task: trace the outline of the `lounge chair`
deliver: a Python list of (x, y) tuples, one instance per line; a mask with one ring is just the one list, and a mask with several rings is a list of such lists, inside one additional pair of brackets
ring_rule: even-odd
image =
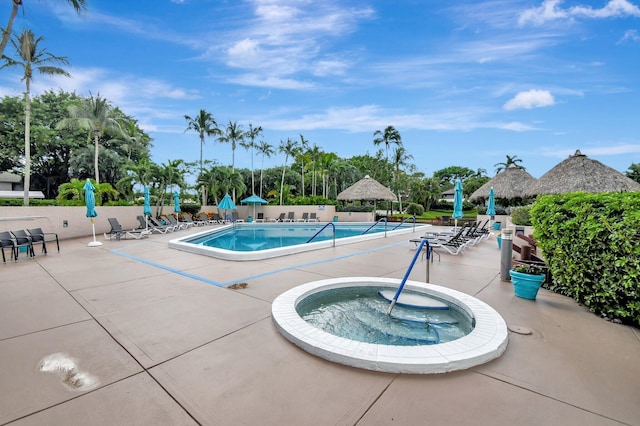
[(255, 221), (256, 223), (260, 222), (264, 222), (265, 221), (264, 214), (265, 213), (259, 212), (258, 211)]
[(273, 221), (278, 222), (285, 222), (286, 220), (285, 216), (287, 215), (284, 213), (280, 213), (279, 217)]
[(159, 222), (159, 221), (152, 217), (149, 217), (148, 219), (149, 223), (153, 226), (152, 231), (160, 233), (172, 232), (177, 229), (174, 225), (168, 224), (163, 222), (163, 223)]
[(461, 227), (456, 234), (452, 235), (437, 233), (427, 233), (419, 239), (411, 239), (410, 242), (418, 246), (422, 239), (428, 239), (431, 248), (441, 248), (450, 254), (457, 255), (465, 248), (466, 248), (469, 242), (463, 237), (463, 233), (466, 231), (466, 227)]
[(178, 214), (176, 220), (177, 222), (181, 224), (185, 224), (187, 228), (193, 227), (196, 226), (195, 222), (193, 221), (189, 215), (183, 214)]
[(111, 227), (109, 231), (104, 233), (105, 238), (110, 240), (115, 237), (119, 241), (124, 235), (124, 238), (131, 237), (135, 239), (140, 239), (144, 237), (148, 237), (151, 231), (143, 230), (125, 230), (121, 225), (116, 218), (108, 218), (108, 221)]
[(233, 211), (231, 214), (231, 218), (232, 222), (244, 222), (244, 220), (240, 218), (237, 212)]
[(165, 215), (163, 216), (162, 216), (166, 222), (173, 226), (175, 230), (187, 229), (190, 226), (185, 223), (181, 222), (179, 222), (171, 215)]
[(309, 213), (305, 212), (306, 213), (303, 213), (301, 218), (297, 219), (298, 222), (307, 222), (309, 218)]
[(315, 212), (311, 212), (313, 213), (310, 213), (309, 220), (307, 221), (312, 222), (319, 222), (319, 218), (318, 220), (317, 215)]
[[(159, 224), (156, 220), (151, 217), (147, 217), (145, 225), (147, 226), (141, 229), (145, 229), (152, 233), (158, 233), (163, 234), (168, 232), (173, 231), (173, 227), (165, 225)], [(138, 216), (139, 221), (141, 216)], [(143, 220), (145, 220), (144, 218), (143, 216)]]
[(224, 223), (224, 221), (222, 217), (221, 217), (219, 213), (214, 213), (213, 217), (213, 221), (216, 223), (220, 224)]
[(182, 220), (182, 221), (190, 225), (191, 226), (201, 226), (206, 225), (206, 222), (203, 222), (199, 220), (193, 220), (193, 219), (190, 215), (184, 214), (182, 216), (181, 214)]
[(284, 222), (294, 222), (295, 218), (295, 212), (288, 212), (286, 219), (284, 219)]
[[(58, 234), (53, 232), (45, 232), (40, 228), (31, 228), (26, 230), (32, 238), (33, 241), (35, 242), (40, 239), (43, 239), (44, 241), (51, 241), (55, 240), (57, 247), (58, 253), (60, 250)], [(47, 240), (48, 236), (52, 236), (52, 239)]]
[(208, 215), (206, 213), (202, 212), (197, 216), (197, 221), (203, 224), (204, 225), (212, 224), (216, 223), (213, 219), (209, 219)]

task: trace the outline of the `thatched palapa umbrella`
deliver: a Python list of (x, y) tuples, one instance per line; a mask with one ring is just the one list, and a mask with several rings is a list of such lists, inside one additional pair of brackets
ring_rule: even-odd
[(511, 166), (507, 168), (502, 172), (498, 174), (475, 191), (469, 198), (470, 201), (475, 202), (489, 198), (489, 192), (493, 186), (495, 199), (507, 199), (524, 198), (523, 194), (533, 186), (538, 181), (523, 169)]
[(395, 194), (389, 189), (368, 175), (365, 176), (365, 177), (340, 193), (338, 194), (337, 199), (341, 201), (353, 201), (357, 200), (362, 201), (374, 201), (374, 216), (376, 213), (376, 201), (379, 200), (394, 201), (396, 198)]
[(623, 192), (640, 191), (640, 184), (617, 171), (595, 160), (588, 158), (577, 149), (575, 154), (558, 164), (542, 176), (537, 183), (526, 191), (526, 195), (532, 197), (542, 194), (556, 194), (574, 192), (598, 193), (605, 192)]

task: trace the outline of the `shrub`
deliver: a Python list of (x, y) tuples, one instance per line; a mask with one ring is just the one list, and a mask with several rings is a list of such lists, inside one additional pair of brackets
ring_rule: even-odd
[(531, 222), (530, 211), (531, 206), (520, 207), (514, 208), (511, 214), (511, 219), (514, 225), (531, 226)]
[(554, 279), (548, 289), (571, 297), (602, 317), (640, 327), (640, 247), (638, 243), (640, 235), (640, 192), (632, 193), (618, 193), (588, 194), (580, 193), (540, 196), (531, 209), (531, 216), (535, 237)]
[(406, 209), (406, 213), (410, 215), (420, 216), (425, 213), (424, 212), (424, 208), (422, 205), (414, 203), (410, 203)]

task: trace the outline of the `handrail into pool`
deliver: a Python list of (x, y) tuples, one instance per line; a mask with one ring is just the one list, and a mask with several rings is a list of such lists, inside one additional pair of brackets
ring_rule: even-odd
[(385, 231), (384, 229), (385, 235), (386, 238), (387, 226), (387, 218), (385, 217), (379, 219), (362, 233), (361, 235), (365, 235), (365, 234), (379, 223), (382, 221), (384, 221), (385, 227)]
[(412, 219), (413, 225), (413, 231), (415, 232), (416, 219), (415, 215), (412, 215), (402, 220), (398, 225), (391, 229), (392, 231), (400, 227), (406, 222), (410, 219)]
[(426, 272), (427, 270), (426, 281), (428, 284), (429, 280), (429, 272), (430, 248), (429, 243), (427, 239), (422, 239), (410, 264), (395, 294), (393, 298), (387, 311), (387, 315), (390, 315), (399, 297), (410, 274), (410, 273), (414, 266), (416, 261), (422, 250), (425, 243), (427, 247), (426, 256)]
[(328, 223), (324, 225), (321, 229), (308, 240), (305, 242), (307, 243), (311, 242), (315, 237), (319, 235), (322, 231), (330, 225), (333, 227), (333, 245), (331, 246), (335, 247), (336, 231), (335, 224), (332, 222), (328, 222)]

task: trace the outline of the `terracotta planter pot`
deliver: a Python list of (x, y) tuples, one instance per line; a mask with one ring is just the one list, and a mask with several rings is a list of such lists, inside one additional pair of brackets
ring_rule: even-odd
[(509, 272), (512, 279), (515, 295), (518, 297), (535, 301), (538, 291), (545, 279), (545, 274), (535, 275), (517, 272), (511, 269)]

